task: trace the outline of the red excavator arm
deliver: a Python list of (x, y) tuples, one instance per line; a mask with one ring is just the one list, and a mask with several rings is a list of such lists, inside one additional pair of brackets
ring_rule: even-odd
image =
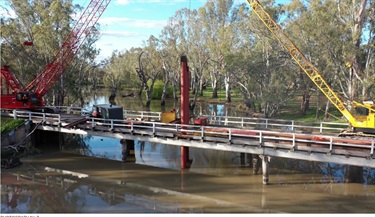
[(65, 40), (63, 44), (51, 62), (46, 67), (31, 83), (27, 85), (25, 89), (21, 92), (19, 81), (10, 73), (8, 69), (1, 69), (1, 74), (5, 79), (6, 85), (12, 89), (14, 93), (10, 96), (2, 93), (1, 108), (31, 108), (44, 105), (43, 97), (53, 86), (67, 68), (88, 36), (100, 17), (107, 7), (111, 0), (91, 0), (89, 4), (86, 8), (73, 28)]

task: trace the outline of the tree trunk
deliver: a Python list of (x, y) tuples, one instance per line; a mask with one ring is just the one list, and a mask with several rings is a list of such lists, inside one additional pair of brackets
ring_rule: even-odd
[(308, 92), (309, 91), (305, 91), (302, 97), (301, 107), (300, 110), (300, 114), (302, 115), (306, 115), (306, 113), (309, 109), (310, 96)]
[(212, 94), (212, 98), (218, 98), (218, 94), (217, 83), (218, 83), (216, 79), (212, 81), (212, 92), (213, 90)]
[(226, 102), (229, 103), (231, 102), (231, 98), (230, 87), (230, 82), (229, 82), (230, 80), (229, 75), (227, 75), (224, 80), (225, 80), (225, 84), (226, 98)]
[(316, 102), (316, 108), (315, 121), (318, 121), (319, 119), (320, 104), (319, 103), (320, 100), (319, 99), (320, 93), (319, 95), (320, 91), (317, 91)]
[(328, 99), (326, 105), (325, 109), (324, 120), (327, 120), (329, 116), (329, 108), (330, 102)]
[(165, 104), (165, 100), (168, 93), (167, 89), (168, 87), (168, 81), (169, 73), (166, 72), (166, 76), (164, 85), (162, 94), (161, 99), (161, 105), (164, 106)]

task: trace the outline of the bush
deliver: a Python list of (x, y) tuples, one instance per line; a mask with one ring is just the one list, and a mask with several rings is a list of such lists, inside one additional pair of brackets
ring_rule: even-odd
[[(164, 82), (160, 80), (158, 80), (154, 83), (154, 87), (153, 92), (151, 98), (154, 100), (160, 100), (162, 95), (164, 86)], [(168, 85), (167, 91), (168, 91), (167, 97), (170, 97), (172, 95), (173, 91), (173, 89), (171, 85)], [(150, 83), (152, 82), (148, 82), (148, 85), (152, 84)]]
[(1, 117), (1, 133), (4, 133), (9, 132), (15, 128), (16, 127), (22, 124), (25, 121), (22, 119), (12, 119), (14, 118)]

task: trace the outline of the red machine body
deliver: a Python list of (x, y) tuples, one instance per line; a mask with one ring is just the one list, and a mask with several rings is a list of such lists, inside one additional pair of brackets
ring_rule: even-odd
[[(72, 61), (81, 46), (92, 30), (99, 18), (105, 10), (110, 2), (110, 0), (91, 0), (79, 19), (74, 26), (61, 47), (51, 62), (46, 67), (33, 81), (23, 88), (21, 84), (11, 72), (8, 66), (1, 67), (1, 108), (14, 109), (32, 109), (40, 106), (44, 106), (43, 97), (53, 86)], [(31, 46), (33, 42), (30, 42), (26, 45)]]

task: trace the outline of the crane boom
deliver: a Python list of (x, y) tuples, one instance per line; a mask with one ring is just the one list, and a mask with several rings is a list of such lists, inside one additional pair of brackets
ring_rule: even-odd
[[(5, 78), (6, 85), (12, 89), (12, 91), (17, 91), (17, 92), (21, 91), (21, 85), (17, 78), (9, 71), (9, 66), (4, 66), (0, 68), (1, 72), (1, 79)], [(2, 86), (2, 82), (1, 80), (1, 84)]]
[(90, 2), (69, 34), (61, 47), (54, 58), (47, 66), (30, 84), (26, 86), (25, 91), (34, 91), (35, 95), (40, 99), (49, 91), (69, 65), (72, 60), (78, 51), (80, 47), (88, 36), (101, 15), (105, 10), (110, 2), (110, 0), (91, 0)]
[[(111, 0), (90, 0), (90, 2), (66, 38), (59, 50), (50, 63), (49, 62), (43, 71), (39, 73), (35, 79), (22, 90), (20, 83), (9, 70), (10, 69), (4, 65), (1, 69), (1, 108), (20, 109), (31, 109), (40, 106), (44, 106), (43, 97), (53, 86), (67, 68), (88, 36), (91, 32), (98, 20), (109, 4)], [(3, 84), (4, 79), (7, 87), (5, 88)]]
[(298, 48), (292, 41), (284, 32), (282, 29), (272, 18), (265, 10), (259, 2), (258, 0), (246, 0), (252, 9), (270, 31), (271, 31), (281, 44), (289, 53), (295, 61), (306, 74), (320, 90), (330, 101), (342, 114), (350, 123), (354, 127), (369, 128), (374, 130), (374, 109), (369, 106), (356, 102), (353, 103), (357, 106), (365, 108), (369, 110), (372, 114), (363, 117), (357, 117), (353, 116), (351, 112), (347, 109), (344, 103), (337, 94), (327, 83), (317, 70)]

